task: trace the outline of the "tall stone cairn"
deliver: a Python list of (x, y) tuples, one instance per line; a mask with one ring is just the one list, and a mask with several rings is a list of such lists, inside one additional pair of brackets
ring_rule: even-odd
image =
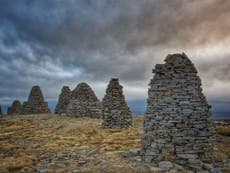
[(66, 113), (67, 105), (69, 104), (71, 97), (71, 91), (68, 86), (63, 86), (62, 91), (61, 89), (61, 94), (59, 96), (58, 102), (55, 109), (55, 113), (57, 114), (61, 114)]
[(119, 84), (119, 80), (115, 78), (113, 80), (112, 78), (106, 90), (106, 94), (104, 97), (102, 102), (103, 108), (103, 121), (102, 126), (105, 128), (126, 128), (130, 126), (132, 126), (132, 117), (131, 112), (125, 100), (122, 89), (123, 87)]
[(142, 137), (142, 146), (143, 160), (147, 162), (153, 162), (157, 163), (164, 160), (172, 160), (176, 162), (192, 169), (201, 169), (201, 161), (207, 161), (211, 159), (215, 138), (215, 134), (214, 125), (210, 119), (211, 114), (210, 107), (208, 104), (205, 97), (202, 92), (201, 81), (194, 66), (184, 53), (182, 54), (178, 54), (168, 55), (165, 60), (166, 64), (157, 64), (153, 72), (155, 74), (149, 85), (147, 104), (147, 108), (144, 119), (144, 133)]
[(68, 104), (66, 113), (67, 113), (68, 116), (78, 117), (76, 118), (85, 117), (96, 118), (100, 118), (102, 113), (102, 108), (101, 103), (98, 99), (94, 92), (88, 84), (84, 83), (80, 83), (72, 92), (70, 103)]
[(22, 109), (23, 109), (22, 105), (19, 100), (14, 100), (11, 107), (8, 108), (7, 113), (9, 115), (18, 115), (22, 114)]
[(22, 114), (36, 114), (49, 113), (51, 112), (49, 108), (48, 107), (48, 103), (44, 101), (44, 98), (41, 90), (39, 86), (33, 86), (30, 92), (28, 99), (28, 101), (23, 103), (23, 109)]
[(0, 106), (0, 115), (3, 115), (1, 105)]

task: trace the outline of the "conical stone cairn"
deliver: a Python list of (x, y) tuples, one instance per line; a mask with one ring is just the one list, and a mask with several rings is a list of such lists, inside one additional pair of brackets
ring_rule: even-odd
[(3, 115), (1, 105), (0, 106), (0, 115)]
[(14, 100), (11, 107), (8, 108), (7, 113), (9, 115), (18, 115), (22, 114), (23, 107), (22, 106), (22, 105), (19, 100)]
[(100, 118), (102, 114), (102, 107), (100, 102), (92, 89), (88, 84), (84, 83), (80, 83), (72, 92), (71, 98), (70, 102), (67, 107), (67, 111), (66, 111), (68, 116), (71, 116), (79, 118), (82, 117), (96, 118)]
[(41, 90), (39, 86), (33, 86), (30, 92), (28, 99), (28, 101), (23, 103), (23, 109), (22, 113), (25, 114), (35, 114), (50, 113), (50, 109), (48, 107), (48, 103), (44, 101), (44, 98)]
[(103, 99), (102, 103), (103, 107), (103, 121), (102, 126), (105, 128), (126, 128), (130, 126), (132, 126), (132, 117), (131, 112), (125, 100), (122, 89), (123, 87), (119, 84), (119, 80), (115, 78), (112, 78), (106, 90), (106, 94)]
[(58, 114), (62, 114), (66, 113), (67, 105), (69, 104), (71, 97), (71, 91), (68, 86), (63, 86), (62, 91), (61, 89), (61, 94), (59, 96), (58, 102), (55, 109), (55, 113)]
[(210, 108), (205, 97), (202, 92), (201, 81), (193, 64), (184, 53), (182, 54), (178, 54), (168, 55), (165, 60), (166, 64), (158, 64), (153, 71), (155, 74), (149, 85), (147, 105), (147, 108), (144, 119), (144, 133), (142, 139), (142, 146), (143, 160), (147, 162), (158, 162), (170, 159), (182, 165), (195, 170), (200, 170), (202, 167), (202, 161), (211, 161), (215, 138), (214, 124), (210, 119), (211, 113)]

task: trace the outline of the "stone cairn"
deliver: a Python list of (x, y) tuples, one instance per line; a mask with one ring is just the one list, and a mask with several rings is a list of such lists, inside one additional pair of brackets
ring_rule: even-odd
[(18, 115), (22, 114), (22, 109), (23, 109), (22, 105), (19, 100), (14, 100), (11, 107), (8, 108), (7, 113), (9, 115)]
[(29, 95), (28, 100), (28, 101), (23, 103), (23, 109), (22, 114), (35, 114), (50, 113), (50, 109), (48, 107), (48, 103), (44, 101), (44, 98), (41, 90), (39, 86), (33, 86)]
[(3, 115), (1, 105), (0, 106), (0, 116)]
[(57, 114), (61, 114), (66, 113), (67, 105), (69, 104), (71, 97), (71, 91), (68, 86), (63, 86), (62, 91), (61, 89), (61, 94), (59, 96), (58, 102), (55, 109), (55, 113)]
[(67, 107), (66, 112), (68, 116), (71, 116), (79, 118), (81, 117), (100, 118), (102, 113), (102, 107), (100, 102), (94, 92), (88, 84), (84, 83), (80, 83), (72, 92), (71, 98), (70, 102)]
[(208, 104), (205, 97), (202, 92), (201, 81), (194, 66), (184, 53), (182, 54), (178, 54), (168, 55), (165, 60), (166, 64), (158, 64), (153, 71), (155, 74), (149, 85), (150, 85), (148, 93), (147, 108), (144, 119), (144, 133), (142, 137), (142, 159), (146, 162), (158, 163), (165, 160), (172, 160), (177, 163), (193, 170), (200, 170), (205, 161), (210, 161), (214, 145), (215, 137), (215, 133), (214, 126), (210, 119), (211, 114), (210, 107)]
[(106, 94), (103, 99), (102, 103), (103, 107), (103, 121), (102, 126), (105, 128), (126, 128), (130, 126), (132, 126), (132, 117), (131, 112), (125, 100), (122, 89), (123, 87), (119, 84), (119, 80), (117, 79), (111, 79), (106, 91)]

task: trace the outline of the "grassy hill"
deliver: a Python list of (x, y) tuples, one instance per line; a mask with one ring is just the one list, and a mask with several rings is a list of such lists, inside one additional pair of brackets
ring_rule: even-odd
[[(44, 114), (42, 115), (14, 116), (8, 116), (0, 119), (0, 173), (11, 173), (22, 172), (27, 173), (35, 172), (46, 173), (51, 173), (55, 172), (60, 173), (96, 172), (122, 172), (126, 173), (141, 172), (150, 172), (154, 171), (159, 173), (164, 171), (157, 167), (149, 165), (144, 165), (140, 162), (128, 160), (122, 156), (125, 151), (140, 149), (141, 145), (141, 141), (143, 117), (139, 116), (134, 116), (134, 127), (127, 129), (102, 129), (100, 125), (102, 120), (85, 118), (83, 119), (79, 119), (63, 116), (57, 116), (50, 114)], [(230, 158), (230, 150), (229, 145), (230, 141), (230, 137), (218, 135), (217, 140), (217, 149), (215, 155), (216, 162), (221, 162), (223, 158), (228, 159)]]

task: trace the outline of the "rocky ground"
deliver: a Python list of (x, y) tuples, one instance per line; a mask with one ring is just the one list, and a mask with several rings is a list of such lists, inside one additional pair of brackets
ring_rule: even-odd
[[(146, 173), (151, 172), (162, 173), (166, 172), (167, 163), (162, 163), (161, 167), (154, 165), (142, 163), (139, 157), (130, 157), (136, 150), (140, 149), (141, 141), (143, 117), (138, 116), (134, 117), (134, 127), (127, 129), (101, 129), (101, 120), (85, 118), (79, 119), (63, 116), (58, 116), (50, 114), (45, 114), (41, 115), (12, 116), (0, 118), (0, 173), (31, 173), (35, 172), (42, 173), (114, 173)], [(229, 164), (230, 156), (230, 148), (229, 146), (230, 140), (229, 136), (218, 135), (216, 144), (214, 160), (220, 165), (225, 166)], [(177, 165), (173, 165), (169, 172), (188, 172), (182, 169)], [(227, 168), (221, 172), (230, 172)], [(126, 151), (133, 151), (130, 153)]]

